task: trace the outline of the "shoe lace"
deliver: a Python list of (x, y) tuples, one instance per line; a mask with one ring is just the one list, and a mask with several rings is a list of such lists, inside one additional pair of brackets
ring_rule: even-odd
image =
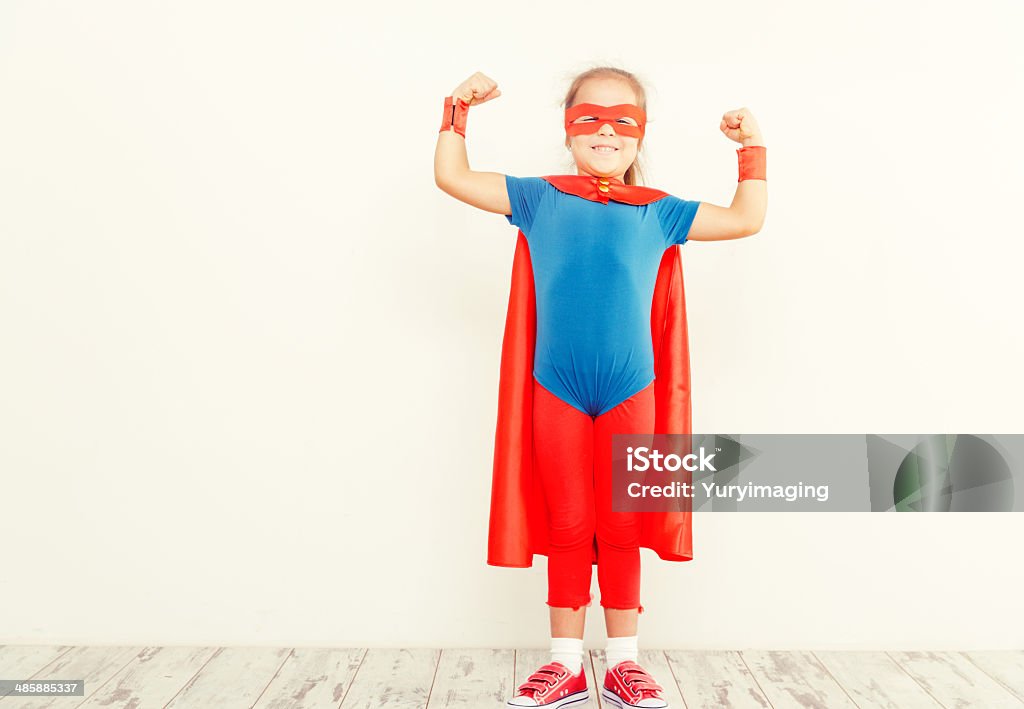
[(624, 661), (617, 666), (616, 670), (623, 679), (623, 683), (642, 698), (656, 697), (664, 689), (648, 672), (638, 665), (630, 661)]
[(526, 681), (517, 688), (517, 693), (530, 696), (538, 693), (546, 691), (548, 687), (552, 687), (556, 685), (558, 680), (566, 676), (568, 671), (553, 664), (549, 663), (540, 668), (528, 677)]

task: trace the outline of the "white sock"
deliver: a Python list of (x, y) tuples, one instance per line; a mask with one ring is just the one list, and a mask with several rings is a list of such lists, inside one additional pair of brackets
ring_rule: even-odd
[(638, 636), (613, 637), (608, 638), (608, 642), (606, 650), (606, 664), (608, 669), (612, 668), (620, 662), (627, 660), (637, 662), (638, 654)]
[(561, 663), (570, 669), (574, 674), (579, 674), (583, 666), (583, 639), (579, 639), (570, 637), (552, 637), (551, 642), (551, 661), (556, 661)]

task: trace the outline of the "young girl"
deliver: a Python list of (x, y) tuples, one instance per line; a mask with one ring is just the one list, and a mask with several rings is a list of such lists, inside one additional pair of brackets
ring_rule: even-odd
[(689, 374), (681, 271), (677, 247), (689, 240), (711, 241), (746, 237), (760, 231), (766, 210), (765, 147), (755, 120), (746, 108), (725, 113), (719, 128), (744, 148), (737, 149), (740, 176), (730, 208), (680, 198), (636, 183), (646, 121), (646, 94), (636, 76), (615, 67), (595, 67), (574, 78), (565, 100), (566, 147), (572, 154), (577, 174), (522, 178), (469, 169), (465, 144), (467, 109), (502, 95), (494, 81), (477, 72), (447, 96), (435, 156), (435, 181), (442, 190), (466, 203), (504, 216), (519, 229), (502, 357), (488, 564), (528, 568), (535, 553), (547, 555), (552, 658), (517, 688), (507, 707), (562, 707), (586, 703), (589, 697), (583, 663), (583, 633), (593, 567), (596, 563), (608, 638), (602, 698), (617, 707), (667, 707), (660, 684), (637, 662), (641, 545), (653, 549), (663, 560), (684, 561), (692, 558), (689, 509), (670, 513), (612, 512), (612, 434), (689, 433)]

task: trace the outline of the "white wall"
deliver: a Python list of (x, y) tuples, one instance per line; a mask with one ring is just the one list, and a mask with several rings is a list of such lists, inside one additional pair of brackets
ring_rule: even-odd
[[(468, 147), (473, 168), (527, 176), (566, 172), (559, 103), (573, 74), (601, 61), (636, 71), (650, 86), (649, 183), (681, 197), (729, 205), (736, 185), (736, 147), (717, 130), (723, 112), (749, 106), (761, 123), (769, 150), (770, 204), (764, 230), (753, 238), (684, 247), (693, 373), (694, 432), (1011, 433), (1024, 430), (1020, 198), (1021, 50), (1012, 45), (1023, 15), (1019, 3), (983, 3), (970, 8), (918, 3), (650, 4), (637, 15), (620, 3), (499, 5), (499, 23), (482, 4), (22, 2), (0, 4), (0, 539), (0, 643), (113, 643), (386, 646), (546, 646), (545, 562), (527, 571), (487, 567), (485, 555), (499, 354), (516, 230), (501, 217), (460, 204), (434, 187), (431, 164), (444, 96), (477, 69), (497, 79), (504, 96), (470, 112)], [(642, 647), (1003, 648), (1024, 646), (1019, 556), (1024, 514), (697, 514), (694, 562), (670, 565), (644, 550)], [(593, 612), (586, 644), (601, 647), (604, 622)]]

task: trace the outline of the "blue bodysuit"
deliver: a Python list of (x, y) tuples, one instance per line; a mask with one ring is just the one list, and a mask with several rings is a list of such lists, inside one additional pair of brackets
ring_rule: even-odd
[(560, 191), (541, 177), (521, 178), (505, 175), (512, 214), (505, 217), (522, 231), (528, 242), (534, 278), (537, 322), (533, 374), (538, 383), (564, 402), (593, 417), (605, 413), (648, 386), (655, 379), (651, 332), (651, 307), (659, 266), (666, 248), (685, 242), (700, 202), (680, 199), (670, 195), (646, 205), (593, 201)]

